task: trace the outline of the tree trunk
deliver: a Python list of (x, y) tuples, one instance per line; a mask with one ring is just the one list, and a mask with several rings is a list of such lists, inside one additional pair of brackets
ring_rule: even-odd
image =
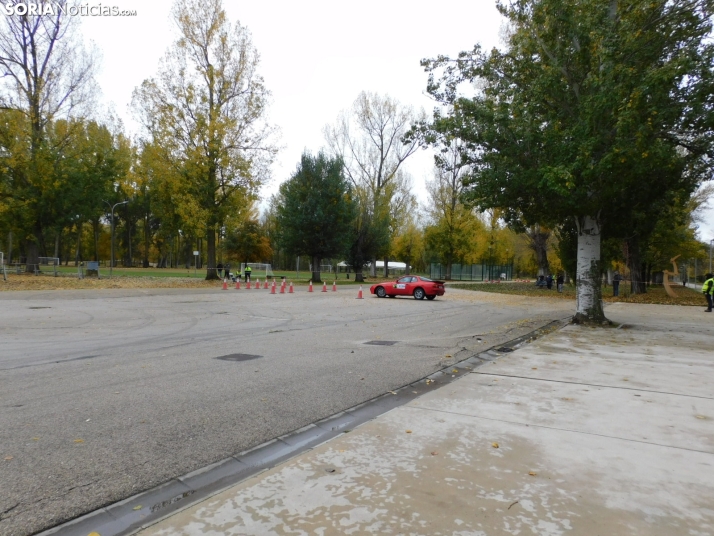
[(591, 323), (600, 324), (606, 321), (602, 301), (601, 274), (601, 231), (600, 226), (596, 219), (586, 215), (578, 223), (578, 241), (576, 287), (577, 304), (574, 322), (579, 323)]
[(320, 261), (322, 260), (317, 256), (312, 256), (312, 279), (313, 283), (317, 283), (321, 282)]
[(545, 276), (550, 275), (549, 263), (547, 255), (547, 251), (548, 241), (551, 235), (551, 231), (544, 229), (539, 225), (535, 225), (526, 231), (526, 234), (530, 240), (529, 247), (535, 252), (538, 269), (538, 276), (542, 275)]
[(405, 260), (406, 267), (405, 271), (405, 275), (410, 275), (410, 264), (411, 258), (409, 257), (408, 256)]
[(385, 257), (384, 260), (384, 277), (387, 278), (388, 278), (389, 274), (388, 261), (388, 257)]
[(144, 244), (143, 261), (142, 265), (144, 269), (149, 267), (149, 255), (150, 241), (150, 237), (149, 216), (147, 215), (144, 220)]
[(376, 257), (373, 257), (371, 260), (370, 275), (372, 277), (376, 277)]
[(8, 265), (12, 262), (13, 236), (12, 232), (11, 230), (8, 234), (8, 256), (6, 261)]
[(92, 221), (93, 232), (94, 238), (94, 242), (93, 261), (99, 261), (98, 249), (99, 243), (99, 235), (100, 231), (99, 224), (100, 226), (99, 218)]
[(206, 280), (217, 280), (219, 279), (216, 268), (216, 233), (214, 229), (208, 229), (207, 236), (207, 271)]
[(446, 264), (446, 268), (445, 279), (447, 280), (451, 280), (452, 276), (452, 262), (447, 262)]
[(77, 224), (76, 228), (77, 230), (77, 238), (75, 254), (75, 266), (78, 266), (81, 259), (81, 240), (82, 224)]
[(39, 263), (39, 246), (40, 236), (42, 232), (40, 228), (36, 228), (34, 232), (34, 236), (27, 241), (26, 250), (26, 272), (33, 274)]
[(639, 239), (636, 235), (626, 240), (627, 250), (628, 252), (627, 263), (630, 274), (631, 282), (631, 294), (643, 294), (647, 292), (645, 277), (643, 268), (643, 264), (640, 259), (640, 246)]
[(363, 272), (361, 267), (358, 272), (357, 270), (355, 273), (355, 282), (359, 282), (360, 283), (364, 282), (364, 277)]

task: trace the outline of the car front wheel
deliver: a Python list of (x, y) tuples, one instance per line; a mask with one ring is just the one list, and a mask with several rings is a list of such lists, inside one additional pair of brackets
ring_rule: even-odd
[(420, 300), (424, 299), (425, 295), (424, 289), (418, 288), (416, 290), (415, 288), (413, 295), (415, 299)]
[(378, 297), (381, 298), (387, 297), (386, 296), (386, 292), (384, 288), (382, 287), (378, 287), (375, 292)]

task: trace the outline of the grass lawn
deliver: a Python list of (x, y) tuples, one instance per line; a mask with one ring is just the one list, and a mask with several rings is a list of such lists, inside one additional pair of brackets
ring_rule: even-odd
[[(607, 302), (618, 302), (673, 305), (706, 306), (706, 302), (700, 292), (680, 286), (673, 287), (676, 298), (669, 297), (662, 285), (654, 285), (649, 287), (646, 294), (631, 295), (629, 291), (629, 286), (620, 284), (620, 297), (612, 297), (612, 286), (603, 287), (603, 300)], [(507, 283), (499, 284), (487, 283), (463, 283), (449, 284), (449, 287), (480, 291), (520, 295), (532, 297), (538, 297), (560, 299), (575, 299), (575, 285), (565, 285), (562, 293), (558, 293), (555, 289), (551, 290), (536, 287), (534, 283)]]

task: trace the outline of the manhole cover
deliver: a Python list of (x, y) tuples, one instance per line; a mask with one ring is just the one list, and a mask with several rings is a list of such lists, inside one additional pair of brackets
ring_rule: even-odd
[(216, 357), (216, 359), (228, 361), (247, 361), (263, 357), (259, 355), (243, 354), (231, 354), (228, 355)]
[(515, 351), (513, 350), (515, 349), (508, 347), (502, 347), (497, 349), (498, 352), (506, 353)]
[(397, 344), (398, 341), (375, 340), (374, 340), (373, 341), (369, 341), (364, 344), (372, 345), (391, 346)]

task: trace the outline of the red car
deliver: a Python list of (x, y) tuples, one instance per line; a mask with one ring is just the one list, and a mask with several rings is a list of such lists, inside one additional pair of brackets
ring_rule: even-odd
[(416, 276), (403, 276), (393, 282), (378, 283), (370, 287), (370, 293), (375, 294), (381, 298), (388, 297), (393, 298), (397, 296), (412, 296), (416, 299), (422, 300), (425, 296), (428, 300), (432, 300), (437, 296), (443, 296), (445, 292), (444, 282), (440, 281), (435, 281), (424, 277)]

